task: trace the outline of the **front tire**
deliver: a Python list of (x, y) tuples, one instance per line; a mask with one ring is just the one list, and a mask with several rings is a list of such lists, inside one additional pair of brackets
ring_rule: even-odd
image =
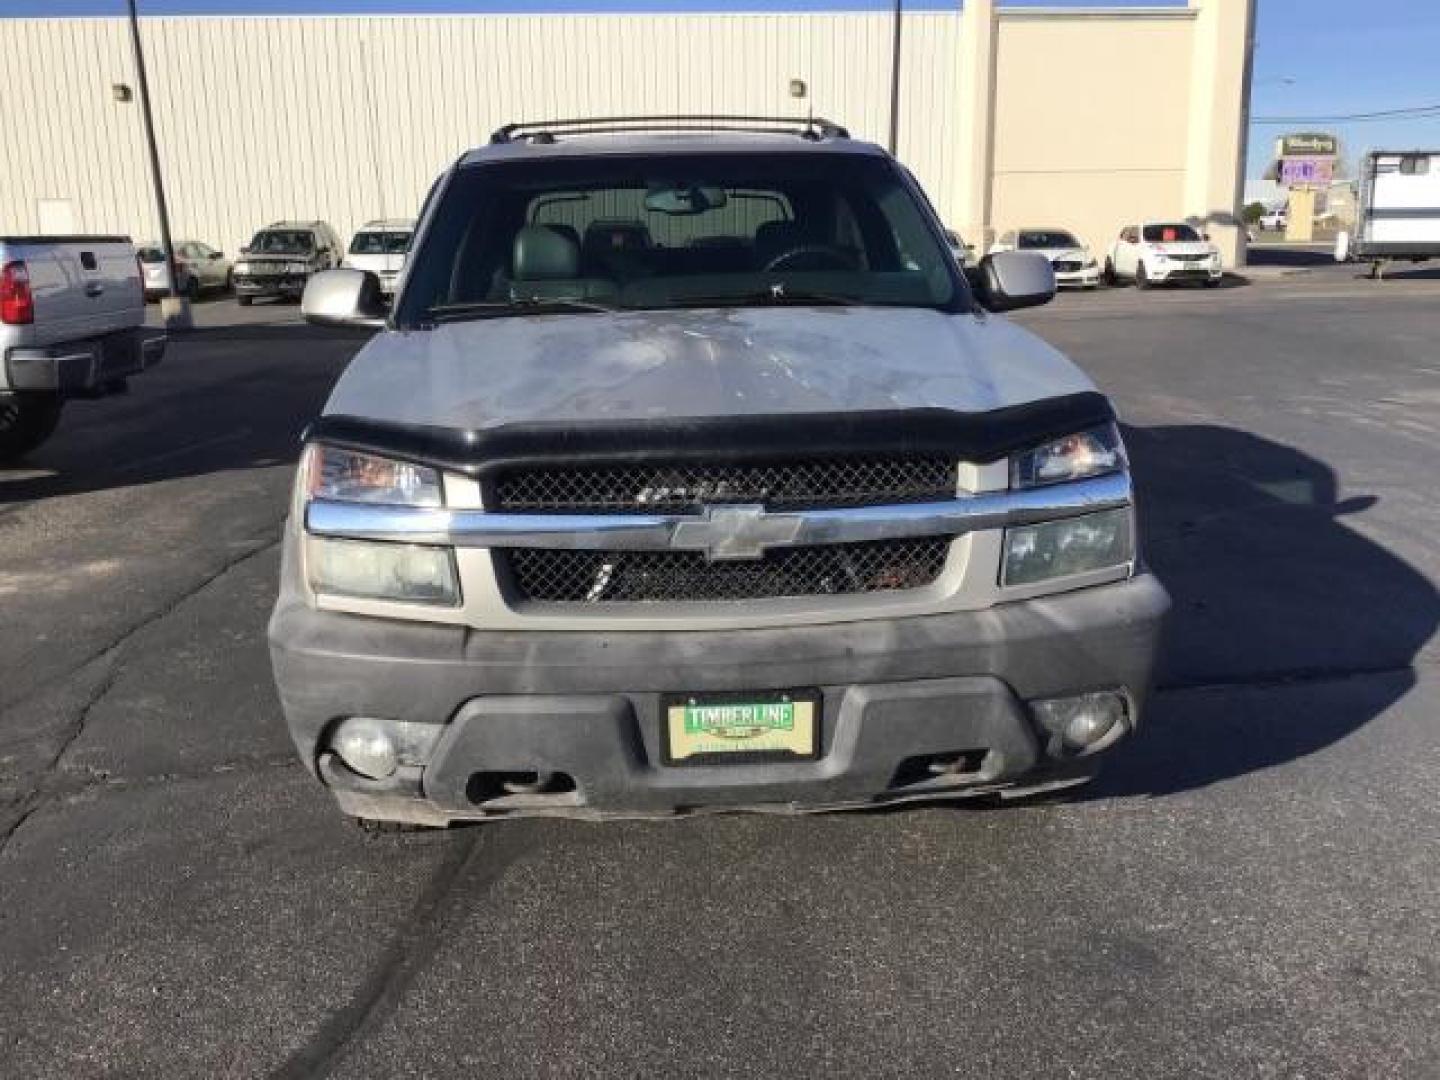
[(1102, 278), (1105, 285), (1112, 288), (1119, 284), (1119, 280), (1112, 260), (1107, 259), (1104, 268)]
[(1144, 263), (1142, 261), (1137, 264), (1135, 275), (1135, 287), (1139, 290), (1147, 290), (1152, 286)]
[(184, 295), (189, 302), (194, 303), (198, 301), (201, 293), (199, 278), (193, 275), (187, 279), (184, 291)]
[(57, 395), (45, 393), (18, 393), (8, 397), (0, 396), (0, 464), (20, 458), (46, 441), (54, 432), (58, 424), (64, 403)]
[(240, 295), (236, 298), (239, 306), (244, 307), (250, 307), (253, 301), (253, 297), (246, 295)]

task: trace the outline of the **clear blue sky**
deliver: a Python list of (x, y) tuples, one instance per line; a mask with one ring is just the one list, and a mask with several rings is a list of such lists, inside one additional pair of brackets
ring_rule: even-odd
[[(1251, 117), (1339, 115), (1440, 104), (1440, 0), (1258, 0)], [(1249, 159), (1251, 188), (1271, 159), (1274, 137), (1287, 131), (1312, 129), (1332, 132), (1340, 137), (1343, 156), (1352, 168), (1367, 148), (1440, 148), (1440, 115), (1418, 120), (1252, 126)]]
[[(1440, 103), (1440, 0), (1258, 0), (1252, 118), (1334, 116)], [(742, 10), (887, 9), (891, 0), (139, 0), (142, 11), (153, 14), (305, 12), (596, 10)], [(1253, 192), (1267, 195), (1257, 181), (1269, 162), (1274, 137), (1289, 129), (1318, 129), (1339, 134), (1345, 159), (1352, 164), (1370, 147), (1440, 147), (1439, 113), (1424, 119), (1251, 126), (1249, 182)], [(0, 16), (122, 14), (125, 0), (0, 0)], [(1183, 6), (1186, 0), (1000, 0), (1010, 6)], [(914, 10), (954, 7), (960, 0), (904, 0)], [(1103, 85), (1106, 72), (1093, 75)]]

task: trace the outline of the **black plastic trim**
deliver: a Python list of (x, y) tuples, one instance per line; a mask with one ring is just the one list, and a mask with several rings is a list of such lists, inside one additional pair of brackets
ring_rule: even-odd
[(323, 415), (306, 430), (304, 440), (393, 457), (487, 479), (500, 471), (553, 467), (557, 464), (582, 466), (701, 461), (713, 464), (805, 459), (818, 460), (869, 455), (950, 455), (969, 462), (987, 463), (1056, 438), (1115, 421), (1114, 409), (1104, 394), (1089, 391), (982, 412), (966, 413), (937, 408), (589, 422), (552, 421), (505, 425), (480, 431), (377, 421), (346, 415)]

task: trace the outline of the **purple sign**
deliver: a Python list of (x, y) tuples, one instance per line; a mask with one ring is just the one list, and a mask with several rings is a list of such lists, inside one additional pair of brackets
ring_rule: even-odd
[(1327, 186), (1333, 181), (1334, 163), (1333, 159), (1317, 158), (1286, 158), (1281, 163), (1281, 182), (1287, 186), (1297, 186), (1308, 185)]

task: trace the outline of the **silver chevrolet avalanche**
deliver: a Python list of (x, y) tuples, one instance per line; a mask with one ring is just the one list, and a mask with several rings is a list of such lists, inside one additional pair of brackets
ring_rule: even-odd
[(1045, 258), (1015, 251), (986, 257), (967, 281), (925, 196), (902, 165), (832, 123), (722, 118), (569, 121), (506, 127), (439, 177), (426, 202), (393, 310), (372, 273), (338, 269), (310, 281), (303, 308), (312, 323), (376, 327), (305, 437), (270, 636), (276, 681), (300, 756), (355, 819), (423, 826), (524, 816), (651, 817), (719, 810), (802, 812), (1056, 790), (1090, 778), (1099, 754), (1136, 729), (1145, 706), (1168, 596), (1138, 557), (1131, 479), (1112, 405), (1066, 357), (997, 313), (1050, 300), (1055, 282)]

